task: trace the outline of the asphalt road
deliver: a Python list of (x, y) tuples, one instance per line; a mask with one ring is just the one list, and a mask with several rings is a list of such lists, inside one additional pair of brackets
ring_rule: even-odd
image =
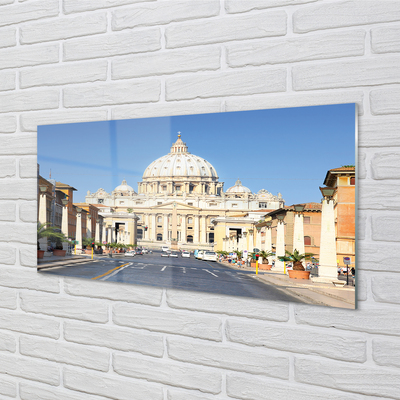
[(190, 258), (182, 258), (179, 254), (178, 258), (161, 257), (161, 251), (134, 257), (119, 256), (111, 258), (105, 257), (100, 257), (82, 264), (72, 264), (43, 270), (39, 273), (53, 274), (71, 277), (85, 278), (95, 280), (118, 282), (176, 289), (197, 291), (228, 295), (284, 301), (301, 302), (299, 298), (283, 292), (272, 285), (260, 282), (251, 277), (256, 273), (252, 271), (240, 271), (231, 269), (215, 262), (202, 261), (194, 259), (192, 254)]

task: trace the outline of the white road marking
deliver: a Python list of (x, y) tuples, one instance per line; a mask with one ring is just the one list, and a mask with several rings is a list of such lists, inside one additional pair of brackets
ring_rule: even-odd
[(106, 276), (98, 280), (104, 281), (115, 275), (126, 268), (127, 268), (132, 265), (130, 264), (132, 263), (130, 263), (125, 266), (115, 271), (109, 275)]
[(183, 273), (186, 273), (186, 268), (184, 267), (182, 267), (183, 271)]
[(168, 266), (164, 266), (161, 270), (161, 272), (165, 270), (167, 267)]
[(218, 275), (216, 275), (208, 270), (206, 269), (204, 269), (205, 271), (216, 277), (218, 277)]

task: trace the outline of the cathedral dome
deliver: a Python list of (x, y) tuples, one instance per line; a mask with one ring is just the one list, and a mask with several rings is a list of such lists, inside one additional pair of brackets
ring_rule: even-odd
[(217, 180), (218, 176), (214, 167), (207, 161), (201, 157), (189, 153), (186, 144), (181, 139), (179, 133), (178, 139), (172, 146), (169, 154), (161, 157), (151, 163), (144, 172), (143, 177), (144, 181), (148, 178), (165, 178), (169, 177), (188, 178), (212, 178), (212, 180)]
[(241, 181), (238, 179), (235, 184), (235, 185), (231, 187), (226, 190), (226, 193), (251, 193), (251, 190), (248, 188), (242, 185)]
[(114, 190), (114, 192), (133, 192), (135, 193), (133, 188), (127, 184), (126, 180), (123, 180), (121, 184), (122, 185), (117, 186)]

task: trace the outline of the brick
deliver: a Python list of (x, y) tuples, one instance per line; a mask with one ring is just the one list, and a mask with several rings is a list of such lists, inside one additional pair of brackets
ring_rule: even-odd
[(396, 0), (386, 0), (384, 7), (373, 0), (365, 0), (361, 2), (353, 0), (351, 1), (338, 1), (333, 3), (321, 4), (317, 4), (312, 6), (301, 8), (293, 13), (293, 29), (295, 33), (303, 33), (323, 29), (335, 28), (384, 22), (395, 21), (400, 19), (400, 10)]
[(365, 160), (366, 162), (366, 153), (360, 152), (359, 150), (358, 157), (358, 178), (361, 179), (365, 179), (367, 175), (366, 165)]
[(100, 326), (91, 324), (66, 321), (64, 324), (64, 338), (68, 341), (88, 345), (104, 347), (111, 349), (119, 350), (123, 351), (136, 352), (156, 357), (162, 357), (164, 353), (163, 335), (156, 334), (146, 331), (146, 332), (135, 330), (122, 329), (114, 326)]
[[(17, 309), (17, 293), (14, 289), (4, 288), (0, 287), (0, 307), (14, 310)], [(5, 251), (0, 250), (0, 256), (2, 252), (3, 254), (4, 252)]]
[[(18, 112), (34, 110), (51, 109), (59, 108), (59, 92), (55, 89), (43, 89), (41, 90), (34, 90), (20, 91), (13, 93), (0, 93), (0, 102), (2, 105), (1, 112)], [(18, 143), (21, 147), (23, 144)]]
[(274, 92), (282, 92), (286, 90), (286, 70), (282, 69), (270, 69), (265, 71), (261, 70), (255, 71), (238, 71), (221, 73), (205, 74), (199, 74), (181, 77), (172, 77), (166, 79), (166, 100), (173, 100), (204, 98), (223, 96), (230, 96)]
[(290, 62), (295, 62), (362, 55), (364, 54), (365, 30), (359, 30), (332, 34), (326, 34), (318, 36), (289, 38), (270, 41), (254, 41), (227, 45), (227, 62), (230, 67), (240, 67), (248, 65), (278, 64)]
[(170, 48), (190, 46), (202, 44), (219, 43), (235, 40), (249, 39), (279, 36), (285, 35), (287, 31), (287, 15), (283, 10), (257, 13), (243, 16), (230, 16), (197, 22), (188, 22), (174, 25), (167, 27), (165, 31), (166, 43), (166, 47)]
[(0, 140), (1, 144), (0, 149), (0, 155), (15, 155), (36, 154), (36, 135), (21, 135), (0, 135)]
[(142, 118), (164, 116), (195, 114), (219, 112), (221, 111), (221, 102), (218, 100), (203, 100), (199, 101), (181, 101), (177, 103), (165, 103), (137, 104), (125, 106), (117, 106), (112, 108), (111, 113), (111, 118), (114, 119)]
[(367, 278), (369, 278), (364, 275), (367, 275), (363, 272), (360, 273), (356, 272), (358, 274), (357, 277), (357, 301), (366, 301), (368, 298), (369, 289), (367, 283)]
[(20, 46), (2, 50), (0, 52), (1, 56), (0, 63), (0, 69), (24, 67), (45, 64), (57, 63), (59, 60), (59, 44), (47, 44), (43, 45)]
[[(0, 199), (12, 199), (33, 200), (37, 198), (37, 193), (36, 180), (31, 179), (29, 180), (11, 179), (13, 180), (6, 180), (0, 181)], [(20, 236), (24, 236), (23, 231)], [(14, 228), (10, 227), (11, 231)], [(31, 244), (31, 241), (26, 242)], [(0, 235), (1, 238), (1, 232)]]
[(21, 309), (27, 312), (42, 314), (67, 318), (71, 318), (94, 322), (104, 323), (108, 321), (108, 305), (103, 303), (89, 299), (84, 300), (68, 297), (64, 297), (51, 294), (23, 292), (25, 293), (20, 293), (21, 303)]
[[(383, 366), (393, 367), (400, 368), (400, 345), (399, 341), (395, 341), (390, 339), (380, 338), (376, 338), (372, 340), (372, 355), (374, 360), (376, 364)], [(397, 292), (397, 289), (394, 291)]]
[[(0, 247), (0, 263), (6, 265), (14, 265), (16, 261), (16, 248), (9, 245), (5, 245), (1, 244)], [(3, 268), (5, 267), (2, 267), (2, 275), (3, 273)], [(2, 277), (3, 276), (0, 276), (0, 282)], [(0, 304), (2, 304), (1, 300), (0, 299)]]
[[(37, 244), (36, 235), (36, 224), (20, 223), (0, 223), (0, 241), (9, 242), (14, 242), (30, 244)], [(0, 194), (2, 189), (6, 186), (0, 185)]]
[(375, 153), (371, 161), (371, 165), (372, 175), (373, 179), (381, 180), (382, 179), (398, 179), (400, 172), (400, 152), (390, 151), (392, 152), (385, 152)]
[(389, 242), (396, 242), (400, 241), (400, 237), (398, 236), (397, 231), (400, 221), (400, 212), (391, 212), (381, 213), (375, 212), (371, 217), (371, 221), (372, 239), (377, 240)]
[(334, 104), (357, 103), (358, 109), (358, 114), (361, 115), (364, 113), (363, 106), (363, 92), (359, 91), (333, 91), (327, 92), (313, 92), (312, 94), (304, 93), (289, 94), (287, 93), (277, 93), (258, 95), (231, 97), (225, 100), (225, 111), (241, 111), (263, 109), (272, 109), (290, 107), (299, 107)]
[(115, 10), (112, 14), (112, 30), (120, 30), (128, 28), (134, 28), (140, 26), (169, 24), (171, 22), (182, 21), (199, 18), (211, 17), (219, 14), (220, 8), (220, 4), (218, 0), (204, 0), (198, 3), (193, 8), (193, 4), (184, 0), (171, 0), (167, 2), (149, 3), (138, 4), (132, 7), (127, 7)]
[(156, 1), (154, 0), (64, 0), (63, 5), (63, 9), (66, 14), (85, 11), (95, 10), (103, 8), (113, 7), (118, 6), (131, 4), (140, 3), (144, 1)]
[(19, 204), (19, 216), (22, 222), (37, 222), (37, 202), (33, 201), (29, 202), (24, 202)]
[[(400, 193), (400, 183), (393, 181), (386, 182), (384, 181), (363, 181), (363, 187), (359, 194), (359, 208), (362, 209), (393, 210), (400, 210), (400, 203), (399, 205), (398, 200)], [(379, 196), (371, 196), (371, 193), (379, 193)]]
[(249, 350), (243, 347), (235, 347), (230, 344), (229, 345), (213, 344), (208, 342), (192, 341), (186, 341), (179, 338), (167, 338), (168, 355), (172, 359), (189, 363), (245, 372), (254, 374), (263, 375), (284, 379), (289, 379), (289, 357), (285, 355), (277, 355), (254, 349)]
[(107, 120), (107, 110), (89, 109), (74, 109), (62, 110), (31, 112), (25, 113), (20, 116), (21, 130), (24, 131), (36, 132), (39, 125), (61, 124), (66, 123), (86, 122)]
[(363, 118), (359, 120), (359, 147), (389, 147), (400, 146), (400, 137), (399, 132), (400, 120), (400, 116), (394, 115), (387, 115), (387, 116), (368, 118)]
[(7, 158), (0, 158), (0, 178), (6, 178), (15, 177), (16, 171), (16, 161), (17, 160), (6, 157)]
[(19, 246), (20, 250), (20, 263), (22, 266), (31, 267), (37, 268), (37, 247), (36, 245), (32, 245), (30, 246)]
[(0, 0), (0, 5), (5, 5), (10, 4), (14, 2), (14, 0)]
[(138, 358), (128, 355), (115, 353), (113, 356), (113, 368), (115, 372), (121, 375), (127, 376), (139, 379), (143, 379), (169, 385), (199, 390), (203, 392), (218, 394), (221, 390), (222, 380), (222, 375), (216, 371), (192, 366), (185, 364), (177, 363), (170, 360), (149, 359), (145, 358)]
[(0, 281), (0, 285), (11, 288), (28, 289), (56, 293), (60, 293), (60, 280), (57, 276), (53, 276), (49, 274), (39, 274), (33, 270), (27, 270), (26, 268), (10, 267), (2, 267), (1, 270)]
[(162, 298), (162, 289), (149, 287), (135, 286), (126, 284), (106, 282), (95, 282), (72, 279), (65, 279), (65, 292), (71, 295), (77, 296), (92, 297), (112, 300), (117, 301), (131, 302), (156, 306), (160, 306)]
[[(0, 115), (0, 133), (6, 133), (13, 133), (16, 131), (17, 127), (17, 120), (15, 116), (9, 115)], [(0, 134), (0, 140), (2, 143), (3, 139)]]
[(314, 385), (328, 387), (341, 390), (347, 392), (352, 392), (369, 396), (378, 396), (389, 397), (395, 399), (400, 399), (400, 371), (388, 370), (339, 362), (323, 361), (316, 359), (295, 358), (295, 377), (296, 381)]
[(16, 29), (17, 28), (13, 27), (12, 28), (8, 28), (0, 29), (0, 48), (10, 47), (16, 45)]
[(16, 343), (16, 338), (14, 335), (7, 333), (0, 332), (0, 351), (5, 351), (13, 353), (16, 351), (17, 344)]
[(249, 318), (253, 318), (265, 320), (270, 320), (284, 322), (289, 320), (289, 309), (287, 304), (276, 302), (269, 302), (253, 299), (229, 297), (222, 297), (218, 295), (199, 293), (195, 293), (180, 291), (167, 290), (167, 303), (171, 308), (184, 309), (214, 313), (226, 314), (236, 316), (243, 316)]
[(93, 396), (86, 393), (80, 393), (66, 389), (61, 387), (57, 388), (52, 387), (35, 385), (30, 382), (19, 382), (19, 393), (22, 400), (107, 400), (106, 398), (97, 396)]
[(356, 311), (332, 308), (329, 309), (329, 313), (326, 313), (326, 308), (322, 307), (314, 307), (299, 305), (295, 305), (295, 319), (298, 324), (305, 324), (322, 327), (364, 332), (365, 333), (378, 334), (399, 335), (400, 329), (400, 312), (394, 309), (388, 310), (381, 307), (374, 307), (370, 305), (364, 309), (361, 307)]
[(366, 233), (367, 216), (365, 213), (359, 210), (358, 213), (358, 224), (357, 239), (360, 240), (365, 240), (366, 236), (365, 231)]
[(17, 311), (10, 311), (0, 310), (0, 329), (47, 337), (58, 339), (60, 332), (60, 322), (52, 318), (36, 316)]
[(0, 393), (1, 393), (5, 396), (7, 396), (15, 398), (17, 397), (17, 383), (16, 381), (12, 381), (4, 377), (0, 377)]
[(364, 59), (360, 60), (344, 61), (311, 65), (304, 65), (294, 66), (292, 70), (293, 78), (293, 90), (302, 90), (325, 89), (374, 85), (394, 83), (400, 83), (400, 72), (398, 65), (400, 62), (400, 58), (391, 56), (382, 58), (373, 58), (369, 59), (367, 64)]
[(63, 40), (71, 38), (107, 32), (107, 19), (105, 13), (92, 13), (88, 14), (64, 18), (61, 17), (44, 22), (37, 22), (23, 25), (20, 30), (20, 40), (21, 44), (29, 44), (57, 40)]
[(161, 85), (159, 80), (147, 80), (142, 82), (132, 81), (126, 81), (110, 84), (99, 84), (94, 86), (68, 87), (64, 89), (64, 107), (85, 107), (107, 105), (130, 103), (150, 102), (159, 100), (161, 91)]
[(376, 243), (372, 242), (368, 242), (360, 241), (358, 245), (358, 263), (359, 267), (363, 270), (370, 270), (376, 272), (398, 272), (399, 270), (397, 264), (393, 260), (393, 254), (400, 254), (400, 243), (394, 243), (396, 242), (388, 243), (379, 243), (379, 250), (377, 252)]
[(174, 333), (179, 332), (180, 335), (189, 336), (218, 341), (222, 340), (221, 321), (219, 318), (201, 315), (197, 313), (169, 311), (161, 309), (157, 309), (149, 307), (140, 307), (120, 303), (113, 306), (113, 322), (118, 325), (127, 326), (140, 329), (145, 329), (158, 332)]
[(107, 61), (100, 61), (81, 63), (68, 63), (58, 64), (54, 66), (34, 68), (21, 71), (20, 76), (20, 87), (25, 88), (39, 86), (46, 86), (61, 85), (73, 83), (80, 83), (101, 81), (105, 81), (107, 78)]
[[(16, 88), (16, 73), (12, 71), (4, 71), (0, 72), (0, 91), (3, 91), (12, 90)], [(0, 64), (1, 66), (1, 62), (0, 60)]]
[(337, 400), (360, 400), (361, 397), (339, 391), (333, 391), (329, 389), (321, 389), (315, 386), (307, 386), (285, 381), (280, 381), (247, 375), (242, 374), (228, 373), (227, 375), (226, 388), (228, 396), (241, 399), (250, 400), (283, 400)]
[[(20, 178), (37, 178), (37, 158), (35, 157), (25, 157), (20, 159), (19, 164), (19, 174)], [(34, 221), (29, 221), (32, 222)]]
[(16, 4), (8, 7), (0, 8), (0, 26), (15, 24), (31, 20), (35, 20), (43, 18), (57, 16), (59, 12), (59, 0), (37, 0), (20, 4)]
[(247, 1), (239, 0), (225, 0), (225, 8), (226, 12), (231, 13), (237, 13), (274, 7), (293, 5), (297, 5), (317, 1), (315, 0), (270, 0), (267, 2), (263, 0), (245, 0)]
[(384, 26), (384, 27), (371, 28), (371, 47), (373, 52), (377, 53), (400, 52), (400, 26)]
[[(287, 326), (281, 327), (278, 331), (276, 326), (266, 326), (264, 322), (256, 324), (238, 320), (228, 320), (226, 323), (226, 333), (228, 340), (250, 346), (260, 346), (295, 353), (311, 354), (345, 361), (360, 362), (366, 362), (366, 340), (355, 335), (349, 335), (347, 332), (334, 334), (327, 333), (321, 334), (321, 331), (312, 329), (304, 329), (300, 327), (289, 327)], [(337, 352), (337, 343), (343, 343), (343, 347), (341, 352)], [(296, 336), (296, 342), (290, 339)], [(298, 341), (301, 341), (302, 346), (298, 346)]]
[(17, 377), (46, 383), (55, 386), (59, 385), (60, 381), (59, 377), (60, 373), (59, 367), (53, 364), (41, 361), (39, 361), (26, 357), (18, 357), (6, 355), (2, 355), (2, 361), (0, 364), (0, 373), (8, 374)]
[(172, 74), (179, 72), (192, 72), (208, 70), (216, 70), (220, 68), (220, 62), (221, 52), (219, 48), (208, 48), (206, 49), (196, 49), (196, 52), (184, 50), (174, 50), (134, 56), (121, 59), (116, 59), (112, 61), (112, 79), (121, 79), (155, 75)]
[(1, 201), (0, 204), (0, 221), (15, 221), (16, 219), (16, 203), (14, 202)]
[(399, 104), (400, 100), (400, 87), (395, 87), (393, 88), (387, 88), (381, 89), (371, 90), (370, 95), (370, 102), (371, 112), (373, 115), (400, 114), (400, 108)]
[(148, 382), (132, 381), (126, 379), (122, 379), (114, 375), (107, 375), (94, 372), (90, 372), (83, 370), (75, 370), (67, 367), (64, 371), (64, 387), (86, 393), (99, 395), (118, 400), (163, 400), (163, 391), (161, 385), (154, 385)]
[(386, 274), (382, 276), (378, 275), (372, 278), (371, 287), (372, 293), (375, 301), (378, 302), (400, 304), (400, 294), (397, 289), (398, 285), (400, 282), (400, 276), (397, 274)]
[(173, 390), (175, 389), (167, 389), (167, 399), (170, 400), (188, 400), (186, 399), (195, 400), (220, 400), (224, 399), (213, 395), (208, 395), (204, 393), (199, 394), (199, 392), (191, 391), (189, 392), (185, 390), (179, 389)]
[(90, 369), (107, 372), (109, 368), (109, 353), (105, 351), (86, 347), (79, 345), (73, 344), (35, 337), (21, 336), (19, 343), (19, 350), (22, 355), (38, 358), (45, 359), (59, 363), (74, 365)]
[(69, 40), (64, 43), (64, 60), (69, 61), (113, 56), (138, 53), (159, 50), (161, 47), (161, 37), (159, 28), (151, 28), (143, 30), (131, 30), (123, 32)]

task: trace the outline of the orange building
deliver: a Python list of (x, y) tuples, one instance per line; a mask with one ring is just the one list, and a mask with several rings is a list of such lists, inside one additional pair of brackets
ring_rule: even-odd
[(328, 171), (324, 181), (324, 185), (336, 189), (333, 196), (334, 204), (334, 209), (337, 258), (340, 266), (344, 266), (343, 257), (350, 257), (351, 261), (351, 266), (354, 266), (355, 260), (355, 172), (355, 166), (343, 167), (332, 169)]
[[(95, 237), (96, 227), (96, 222), (99, 217), (99, 209), (96, 207), (90, 204), (86, 203), (74, 203), (74, 206), (77, 207), (81, 208), (85, 213), (85, 217), (82, 213), (83, 220), (82, 218), (82, 228), (83, 234), (82, 232), (83, 237), (90, 237), (93, 238)], [(89, 225), (88, 221), (90, 220), (90, 225)], [(83, 226), (85, 223), (85, 229)], [(88, 236), (88, 232), (90, 235)]]
[(75, 239), (76, 237), (76, 211), (73, 202), (73, 192), (77, 190), (69, 185), (60, 182), (56, 182), (56, 191), (64, 193), (64, 198), (63, 200), (67, 202), (68, 214), (68, 237)]

